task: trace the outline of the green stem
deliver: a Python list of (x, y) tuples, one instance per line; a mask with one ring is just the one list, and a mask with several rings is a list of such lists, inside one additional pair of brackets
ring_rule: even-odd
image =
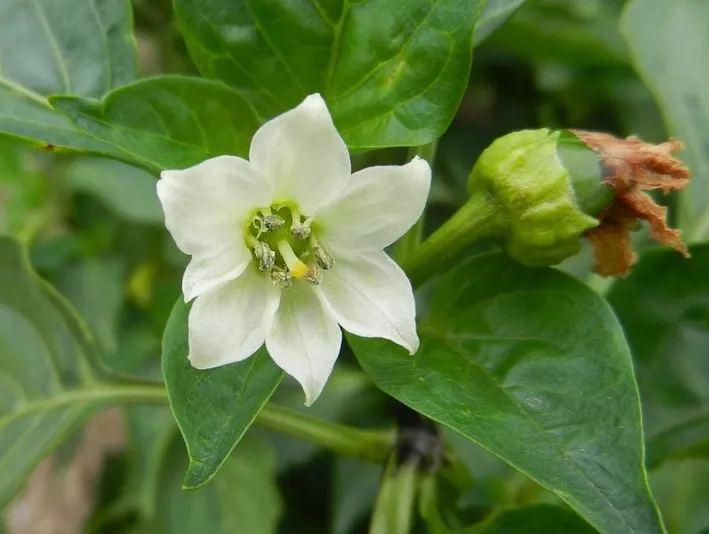
[(290, 436), (307, 440), (340, 454), (375, 463), (383, 463), (389, 456), (395, 444), (395, 434), (393, 430), (379, 431), (362, 430), (340, 424), (311, 417), (301, 412), (273, 404), (264, 406), (257, 419), (257, 423), (262, 426)]
[(484, 189), (473, 191), (467, 202), (446, 222), (420, 245), (413, 256), (402, 262), (402, 266), (412, 283), (414, 287), (418, 287), (432, 276), (448, 265), (452, 266), (455, 258), (473, 244), (478, 241), (503, 236), (506, 229), (507, 222), (504, 210)]
[[(340, 454), (375, 463), (383, 463), (389, 455), (395, 445), (395, 434), (393, 430), (377, 431), (362, 430), (336, 423), (315, 418), (304, 413), (272, 404), (267, 404), (261, 411), (256, 420), (257, 424), (293, 437), (309, 441)], [(31, 403), (25, 406), (17, 418), (31, 412), (46, 411), (78, 404), (98, 404), (107, 405), (128, 403), (139, 404), (168, 404), (166, 387), (159, 383), (121, 381), (113, 384), (102, 384), (96, 387), (63, 392), (50, 400)]]

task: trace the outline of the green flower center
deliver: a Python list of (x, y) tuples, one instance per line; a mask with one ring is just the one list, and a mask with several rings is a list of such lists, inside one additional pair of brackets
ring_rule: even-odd
[(294, 281), (302, 279), (311, 284), (316, 285), (320, 283), (323, 271), (332, 267), (334, 263), (333, 257), (319, 245), (312, 227), (313, 219), (302, 216), (295, 205), (274, 205), (267, 208), (260, 208), (254, 211), (248, 219), (244, 229), (244, 235), (246, 243), (258, 263), (260, 270), (270, 275), (273, 283), (283, 288), (289, 288)]

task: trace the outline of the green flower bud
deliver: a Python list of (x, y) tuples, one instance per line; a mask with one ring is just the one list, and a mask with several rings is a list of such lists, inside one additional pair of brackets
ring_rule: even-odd
[(613, 188), (603, 183), (604, 169), (596, 154), (568, 131), (540, 129), (514, 132), (496, 140), (480, 156), (469, 177), (468, 188), (471, 196), (479, 195), (482, 190), (504, 213), (507, 228), (501, 243), (506, 252), (518, 261), (529, 266), (541, 266), (554, 265), (575, 254), (580, 250), (580, 239), (583, 233), (600, 223), (595, 217), (612, 203), (614, 197)]

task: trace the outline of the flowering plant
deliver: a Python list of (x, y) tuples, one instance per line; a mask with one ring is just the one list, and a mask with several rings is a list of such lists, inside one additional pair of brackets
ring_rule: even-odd
[(706, 25), (709, 2), (682, 0), (3, 0), (0, 4), (0, 375), (0, 499), (6, 510), (2, 532), (65, 532), (410, 534), (595, 532), (696, 534), (709, 528), (705, 511), (709, 399), (708, 199)]

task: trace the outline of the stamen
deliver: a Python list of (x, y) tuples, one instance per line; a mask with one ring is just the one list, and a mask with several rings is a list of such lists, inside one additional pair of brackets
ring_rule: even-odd
[(302, 215), (300, 213), (298, 209), (294, 207), (290, 207), (289, 209), (291, 213), (292, 223), (290, 228), (291, 234), (295, 237), (299, 239), (306, 239), (310, 236), (311, 232), (310, 224), (311, 220), (307, 219), (305, 222), (301, 222)]
[(310, 240), (314, 256), (317, 263), (322, 269), (327, 270), (333, 267), (335, 261), (332, 255), (319, 245), (314, 235), (310, 239)]
[(280, 240), (277, 245), (278, 249), (292, 276), (297, 279), (303, 278), (309, 271), (311, 269), (297, 257), (290, 245), (286, 240)]
[(270, 214), (263, 217), (263, 227), (265, 231), (273, 231), (278, 229), (282, 227), (285, 223), (284, 219), (276, 215)]
[(287, 289), (291, 287), (293, 279), (290, 272), (286, 270), (279, 267), (275, 267), (271, 270), (270, 274), (272, 282), (283, 289)]
[(303, 278), (308, 282), (313, 285), (319, 285), (322, 279), (322, 272), (320, 268), (316, 266), (310, 266), (308, 273), (305, 274)]
[(257, 241), (254, 247), (254, 253), (255, 257), (259, 260), (259, 269), (263, 271), (268, 271), (273, 267), (275, 262), (276, 254), (269, 246), (269, 245), (263, 242)]

